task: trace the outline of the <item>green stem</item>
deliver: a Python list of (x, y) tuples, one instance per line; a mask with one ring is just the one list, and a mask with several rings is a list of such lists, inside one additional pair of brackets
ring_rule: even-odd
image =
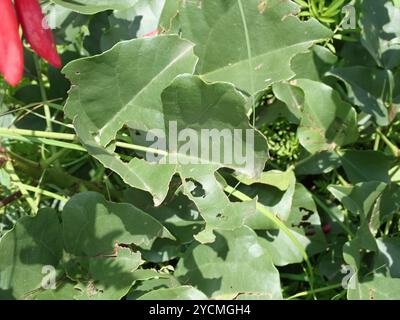
[(318, 206), (322, 208), (329, 216), (332, 220), (336, 222), (345, 232), (353, 238), (354, 238), (354, 235), (352, 231), (341, 221), (340, 221), (330, 208), (325, 203), (325, 202), (320, 199), (317, 195), (313, 194), (314, 201), (316, 202)]
[(399, 157), (400, 155), (400, 153), (398, 147), (394, 144), (383, 134), (379, 128), (378, 127), (377, 131), (376, 131), (381, 138), (387, 146), (388, 146), (392, 153), (395, 157)]
[(13, 165), (11, 161), (7, 161), (5, 165), (5, 169), (8, 174), (9, 174), (12, 184), (14, 184), (19, 190), (24, 197), (31, 209), (34, 214), (36, 214), (37, 210), (37, 208), (34, 201), (29, 194), (28, 190), (25, 186), (21, 181), (19, 177), (16, 173)]
[(76, 140), (76, 135), (72, 134), (61, 133), (53, 132), (39, 131), (22, 129), (10, 128), (0, 128), (0, 136), (3, 134), (14, 134), (24, 136), (28, 136), (42, 138), (46, 138), (64, 140), (68, 140), (72, 141)]
[[(12, 137), (17, 138), (17, 136), (30, 137), (35, 138), (38, 142), (42, 142), (45, 144), (53, 145), (63, 147), (80, 151), (86, 151), (86, 149), (81, 146), (77, 144), (68, 144), (60, 142), (53, 140), (42, 140), (45, 139), (55, 139), (60, 140), (75, 141), (77, 140), (77, 136), (73, 134), (39, 131), (10, 128), (0, 128), (0, 136), (7, 137)], [(150, 148), (138, 145), (121, 142), (116, 142), (116, 146), (121, 148), (138, 151), (142, 151), (151, 153), (155, 153), (166, 156), (169, 155), (167, 151)]]
[(41, 144), (46, 145), (69, 149), (78, 151), (87, 152), (85, 148), (80, 145), (61, 141), (52, 139), (42, 138), (30, 136), (24, 136), (16, 134), (0, 133), (0, 137), (12, 139), (25, 142), (28, 143), (32, 143), (32, 142)]
[(350, 185), (337, 171), (336, 173), (337, 177), (340, 183), (345, 187), (351, 186)]
[(40, 188), (24, 184), (21, 184), (21, 186), (23, 186), (25, 190), (37, 193), (38, 194), (58, 200), (66, 203), (69, 199), (58, 194), (48, 191), (44, 190)]
[(341, 285), (343, 284), (335, 284), (337, 285), (333, 285), (321, 288), (315, 289), (312, 293), (311, 291), (307, 291), (301, 292), (287, 298), (287, 300), (291, 300), (300, 297), (302, 297), (310, 295), (314, 292), (315, 293), (319, 293), (336, 289), (344, 287)]
[(44, 105), (44, 111), (46, 119), (46, 131), (53, 131), (53, 128), (51, 118), (52, 118), (49, 106), (46, 104), (47, 100), (47, 96), (44, 84), (43, 82), (40, 64), (38, 57), (34, 54), (33, 56), (37, 75), (37, 79), (39, 84), (41, 96)]
[(378, 134), (376, 134), (374, 144), (373, 150), (376, 151), (380, 150), (379, 149), (380, 141), (380, 135)]

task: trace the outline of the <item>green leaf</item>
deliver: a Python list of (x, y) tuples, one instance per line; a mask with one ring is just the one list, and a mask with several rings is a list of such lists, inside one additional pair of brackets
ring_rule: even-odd
[(79, 293), (78, 289), (76, 287), (76, 283), (75, 283), (71, 281), (64, 281), (53, 290), (47, 290), (39, 292), (33, 296), (34, 300), (72, 300), (72, 299), (75, 295)]
[(140, 297), (138, 300), (207, 300), (207, 297), (200, 291), (190, 286), (181, 286), (174, 288), (164, 288), (152, 291)]
[(98, 12), (113, 9), (118, 10), (126, 9), (136, 4), (139, 0), (51, 0), (59, 5), (80, 13), (87, 14), (93, 14)]
[(94, 193), (83, 193), (74, 197), (66, 204), (62, 215), (64, 244), (66, 255), (64, 260), (69, 277), (76, 280), (83, 281), (80, 288), (82, 293), (75, 297), (79, 299), (120, 299), (126, 294), (136, 278), (133, 272), (143, 263), (140, 253), (135, 251), (137, 246), (148, 250), (157, 238), (173, 239), (172, 235), (157, 221), (149, 215), (129, 204), (123, 204), (108, 202), (101, 195)]
[(255, 179), (250, 179), (244, 176), (236, 176), (237, 180), (246, 185), (259, 184), (263, 184), (273, 186), (277, 188), (282, 191), (288, 190), (290, 186), (292, 181), (295, 177), (292, 170), (288, 170), (285, 172), (277, 170), (270, 170), (272, 171), (263, 172), (259, 178)]
[(344, 146), (352, 143), (356, 141), (358, 137), (358, 132), (356, 118), (356, 113), (352, 106), (342, 100), (337, 92), (330, 87), (322, 83), (304, 79), (297, 80), (296, 86), (300, 87), (304, 91), (305, 97), (305, 105), (300, 125), (298, 131), (298, 135), (300, 142), (311, 154), (323, 151), (332, 151), (338, 146)]
[[(158, 207), (153, 207), (151, 196), (147, 193), (137, 189), (128, 189), (123, 196), (125, 200), (144, 211), (150, 214), (164, 225), (174, 236), (179, 242), (185, 244), (193, 241), (193, 234), (199, 233), (204, 227), (204, 222), (195, 206), (182, 192), (178, 191), (173, 194), (172, 199), (167, 198), (167, 201)], [(177, 242), (176, 245), (180, 245)]]
[(297, 175), (316, 175), (325, 174), (330, 172), (341, 165), (339, 154), (335, 153), (337, 152), (323, 151), (318, 153), (305, 155), (296, 165), (295, 171)]
[[(89, 266), (87, 270), (90, 275), (90, 279), (80, 279), (79, 289), (81, 290), (81, 293), (74, 296), (75, 299), (82, 300), (119, 300), (127, 294), (130, 288), (137, 279), (136, 279), (134, 271), (143, 263), (140, 253), (131, 251), (130, 249), (120, 248), (115, 256), (107, 256), (85, 257), (78, 259), (76, 263), (80, 265), (89, 264)], [(89, 258), (89, 262), (85, 261)]]
[(379, 199), (378, 203), (376, 205), (373, 209), (371, 216), (371, 220), (370, 224), (373, 229), (377, 230), (385, 223), (389, 221), (399, 212), (400, 208), (400, 186), (395, 183), (391, 183), (384, 191)]
[[(120, 175), (127, 184), (153, 194), (155, 205), (160, 205), (166, 197), (172, 176), (177, 172), (182, 180), (185, 193), (196, 205), (207, 224), (206, 230), (195, 238), (203, 242), (213, 241), (212, 230), (220, 228), (225, 230), (240, 227), (246, 217), (255, 211), (255, 202), (243, 203), (230, 203), (214, 175), (215, 171), (222, 167), (228, 167), (251, 177), (261, 174), (268, 156), (268, 149), (265, 137), (259, 132), (251, 127), (245, 111), (245, 99), (232, 85), (224, 83), (207, 84), (197, 77), (186, 75), (179, 76), (161, 94), (161, 89), (177, 73), (185, 71), (185, 63), (192, 65), (196, 60), (191, 53), (192, 45), (174, 36), (161, 36), (150, 39), (136, 40), (119, 44), (110, 51), (97, 57), (81, 60), (67, 66), (64, 71), (74, 84), (65, 111), (74, 121), (76, 132), (87, 150), (105, 166)], [(143, 159), (135, 158), (125, 164), (115, 152), (115, 145), (109, 145), (125, 123), (131, 129), (148, 131), (161, 130), (164, 136), (156, 136), (162, 140), (168, 141), (168, 145), (160, 147), (164, 151), (168, 148), (168, 156), (160, 160), (160, 164), (147, 162)], [(199, 151), (198, 140), (178, 141), (175, 147), (169, 141), (185, 130), (190, 130), (191, 136), (201, 137), (203, 130), (217, 130), (218, 139), (222, 139), (219, 134), (227, 131), (233, 137), (231, 142), (220, 143), (215, 155), (216, 144), (215, 135), (205, 139), (201, 138)], [(119, 86), (114, 89), (119, 92), (118, 96), (106, 94), (100, 96), (96, 94), (98, 72), (112, 73), (118, 79), (105, 77), (108, 87)], [(249, 161), (243, 161), (236, 156), (241, 149), (225, 153), (226, 148), (232, 148), (233, 141), (246, 151)], [(129, 59), (129, 65), (133, 69), (116, 67), (116, 55), (122, 59)], [(136, 68), (144, 68), (140, 81), (133, 79), (131, 71), (137, 72)], [(171, 131), (171, 121), (176, 123), (175, 134)], [(130, 61), (139, 58), (140, 67)], [(241, 136), (234, 135), (234, 130), (240, 130)], [(249, 132), (255, 141), (246, 139)], [(200, 191), (201, 195), (196, 195), (196, 188)], [(158, 63), (150, 65), (155, 58)], [(161, 57), (157, 57), (157, 52), (162, 52)], [(119, 73), (115, 73), (115, 68), (120, 68)], [(131, 83), (138, 88), (132, 89)], [(149, 61), (140, 61), (144, 58)]]
[(377, 199), (385, 189), (386, 184), (380, 182), (373, 181), (367, 182), (359, 183), (354, 186), (345, 187), (343, 186), (329, 186), (328, 189), (332, 194), (335, 197), (350, 211), (355, 214), (360, 214), (366, 217)]
[[(259, 203), (263, 205), (268, 210), (276, 215), (283, 221), (287, 221), (292, 207), (292, 203), (296, 185), (296, 180), (292, 171), (288, 177), (290, 178), (289, 187), (284, 191), (279, 190), (276, 186), (257, 184), (251, 186), (240, 185), (238, 189), (251, 197), (257, 197)], [(248, 216), (245, 224), (255, 230), (266, 230), (275, 229), (276, 227), (275, 223), (268, 218), (261, 212), (257, 210), (256, 214)]]
[(394, 95), (393, 102), (396, 104), (400, 105), (400, 72), (397, 72), (395, 75), (395, 85), (394, 92), (393, 97)]
[(205, 293), (208, 297), (217, 299), (220, 296), (230, 296), (237, 299), (278, 299), (282, 298), (279, 276), (278, 272), (273, 265), (271, 257), (267, 249), (252, 230), (247, 227), (244, 227), (229, 231), (218, 232), (216, 241), (212, 245), (193, 244), (187, 251), (182, 259), (178, 263), (175, 274), (181, 282), (195, 287)]
[[(155, 290), (160, 289), (168, 289), (180, 287), (181, 285), (177, 279), (173, 275), (169, 274), (157, 273), (159, 275), (145, 278), (144, 277), (135, 283), (127, 297), (128, 300), (136, 300), (142, 296)], [(138, 272), (140, 271), (135, 271)]]
[(363, 182), (352, 187), (330, 186), (328, 189), (343, 205), (348, 210), (355, 215), (359, 216), (360, 220), (359, 227), (355, 237), (344, 245), (343, 250), (343, 255), (346, 263), (350, 265), (355, 274), (351, 282), (354, 286), (356, 281), (361, 279), (366, 274), (373, 272), (369, 267), (370, 263), (366, 262), (368, 252), (378, 252), (378, 245), (375, 238), (376, 230), (371, 222), (373, 214), (373, 209), (385, 189), (387, 185), (379, 182)]
[[(65, 111), (68, 117), (75, 120), (75, 126), (79, 126), (83, 120), (87, 128), (96, 138), (99, 143), (106, 146), (115, 139), (117, 133), (125, 123), (133, 128), (145, 130), (149, 129), (164, 128), (161, 100), (161, 93), (177, 75), (192, 72), (197, 60), (193, 53), (193, 44), (176, 36), (160, 36), (155, 38), (136, 39), (119, 43), (115, 47), (103, 54), (74, 61), (68, 64), (63, 71), (72, 83), (71, 89)], [(102, 87), (109, 89), (95, 91), (101, 83)], [(131, 117), (134, 109), (135, 117)], [(109, 94), (110, 91), (119, 94)]]
[(362, 1), (362, 16), (360, 22), (362, 30), (362, 37), (361, 42), (367, 50), (368, 50), (379, 66), (389, 69), (393, 69), (400, 64), (400, 26), (398, 22), (400, 18), (400, 9), (395, 7), (392, 1), (386, 0), (383, 1), (367, 0)]
[(396, 278), (400, 278), (400, 238), (391, 238), (377, 239), (378, 249), (379, 247), (380, 255), (378, 259), (377, 257), (375, 264), (375, 268), (381, 272), (384, 267), (388, 272), (391, 277)]
[(171, 0), (138, 0), (133, 6), (127, 9), (119, 10), (115, 11), (114, 14), (116, 18), (123, 19), (129, 21), (134, 21), (137, 16), (142, 17), (140, 23), (140, 28), (137, 36), (141, 37), (154, 31), (157, 30), (161, 14), (167, 2)]
[(288, 108), (294, 116), (299, 119), (301, 118), (301, 114), (304, 106), (304, 93), (300, 88), (293, 86), (288, 83), (281, 82), (275, 84), (272, 86), (273, 92), (277, 99), (285, 103)]
[[(291, 78), (295, 75), (290, 67), (290, 61), (297, 54), (306, 50), (315, 42), (319, 40), (329, 38), (333, 33), (313, 19), (302, 23), (296, 15), (300, 8), (289, 0), (269, 0), (264, 7), (259, 6), (260, 0), (249, 0), (243, 1), (231, 0), (227, 1), (203, 1), (199, 4), (195, 1), (182, 2), (179, 12), (180, 23), (183, 37), (196, 43), (195, 52), (200, 58), (196, 71), (204, 79), (208, 81), (227, 81), (233, 83), (239, 88), (252, 94), (264, 89), (272, 83)], [(239, 4), (243, 3), (243, 13)]]
[(376, 68), (376, 62), (366, 48), (359, 42), (344, 42), (343, 46), (339, 53), (341, 60), (340, 66), (347, 67), (362, 66), (367, 67)]
[(179, 13), (181, 2), (181, 0), (169, 0), (165, 2), (165, 5), (161, 14), (159, 21), (159, 28), (160, 32), (165, 33), (179, 33), (180, 26), (179, 19)]
[(90, 21), (89, 28), (90, 36), (86, 36), (84, 39), (84, 45), (89, 51), (91, 55), (98, 54), (110, 49), (119, 42), (125, 40), (130, 40), (138, 37), (138, 31), (140, 27), (140, 19), (136, 18), (131, 21), (125, 20), (118, 18), (114, 15), (107, 12), (103, 12), (94, 16)]
[(389, 171), (391, 163), (390, 159), (384, 154), (378, 151), (360, 150), (346, 150), (341, 158), (342, 164), (347, 176), (351, 183), (356, 184), (360, 182), (375, 181), (390, 183)]
[(36, 217), (25, 217), (20, 219), (16, 224), (12, 230), (7, 233), (1, 238), (0, 245), (0, 297), (5, 298), (9, 298), (22, 299), (26, 297), (32, 292), (42, 288), (42, 281), (47, 273), (43, 267), (52, 267), (57, 271), (62, 254), (63, 244), (61, 234), (61, 225), (55, 211), (50, 209), (40, 210)]
[(338, 59), (330, 50), (324, 47), (315, 44), (309, 52), (304, 53), (300, 53), (293, 58), (291, 62), (291, 67), (296, 76), (297, 79), (308, 79), (316, 81), (322, 81), (326, 72), (328, 72), (337, 61)]
[(400, 279), (394, 278), (390, 278), (379, 276), (375, 276), (357, 284), (356, 289), (349, 289), (347, 296), (349, 300), (400, 300)]
[(99, 194), (90, 192), (79, 194), (72, 198), (65, 206), (62, 214), (65, 248), (68, 253), (78, 256), (94, 257), (100, 255), (108, 255), (113, 254), (115, 248), (115, 244), (134, 244), (142, 248), (149, 249), (156, 238), (161, 238), (174, 239), (172, 235), (156, 220), (153, 217), (129, 204), (107, 202), (104, 197)]
[(393, 80), (393, 74), (388, 70), (382, 70), (374, 68), (370, 68), (361, 66), (353, 66), (355, 67), (336, 68), (328, 74), (338, 78), (346, 83), (350, 100), (356, 105), (360, 107), (363, 112), (374, 116), (379, 126), (385, 126), (389, 123), (387, 103), (392, 100)]
[(309, 232), (308, 239), (303, 240), (303, 244), (309, 242), (306, 248), (308, 255), (311, 256), (326, 250), (327, 245), (325, 237), (321, 229), (321, 222), (315, 202), (311, 193), (301, 184), (297, 182), (290, 213), (286, 221), (287, 225), (295, 228), (298, 234), (302, 235), (303, 237)]
[[(301, 253), (293, 244), (293, 240), (290, 239), (284, 232), (277, 230), (269, 230), (264, 233), (259, 231), (260, 238), (259, 242), (263, 242), (263, 246), (269, 250), (274, 265), (279, 266), (285, 266), (291, 264), (300, 263), (303, 261), (303, 257)], [(302, 245), (305, 250), (310, 243), (309, 239), (300, 233), (292, 229), (291, 230), (292, 233)]]
[[(174, 170), (174, 166), (164, 166), (164, 171), (156, 176), (149, 170), (153, 166), (140, 159), (133, 159), (130, 163), (126, 164), (106, 148), (116, 137), (118, 131), (125, 125), (133, 128), (146, 130), (151, 129), (164, 128), (161, 93), (174, 78), (181, 73), (192, 72), (197, 59), (193, 54), (193, 44), (174, 36), (162, 36), (154, 38), (134, 40), (120, 43), (111, 50), (101, 55), (75, 61), (67, 65), (63, 71), (73, 84), (65, 110), (66, 115), (74, 120), (74, 125), (78, 135), (90, 153), (104, 165), (119, 174), (127, 184), (149, 192), (154, 196), (156, 204), (160, 204), (164, 199), (168, 191), (168, 185)], [(98, 91), (100, 81), (102, 87), (109, 89)], [(108, 92), (118, 92), (117, 96)]]

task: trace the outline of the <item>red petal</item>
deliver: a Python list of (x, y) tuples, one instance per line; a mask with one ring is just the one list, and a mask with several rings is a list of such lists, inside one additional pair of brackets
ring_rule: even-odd
[(144, 35), (143, 38), (155, 36), (159, 34), (159, 32), (157, 29), (149, 33)]
[(36, 0), (15, 0), (14, 3), (19, 21), (23, 29), (24, 35), (27, 41), (36, 53), (56, 68), (60, 68), (62, 64), (61, 60), (57, 52), (52, 32), (50, 28), (43, 28), (46, 26), (45, 19), (38, 1)]
[(19, 34), (19, 29), (17, 20), (11, 0), (0, 0), (0, 73), (3, 74), (6, 81), (13, 86), (15, 86), (21, 81), (23, 74), (23, 66), (24, 60), (22, 43)]

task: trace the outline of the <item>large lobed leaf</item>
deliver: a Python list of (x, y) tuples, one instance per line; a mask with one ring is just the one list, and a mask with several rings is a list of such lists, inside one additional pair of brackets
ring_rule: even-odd
[(252, 94), (262, 90), (272, 83), (289, 79), (296, 76), (290, 67), (290, 62), (295, 55), (308, 49), (316, 41), (328, 38), (332, 35), (331, 31), (313, 19), (301, 23), (297, 16), (300, 7), (288, 0), (271, 0), (267, 1), (251, 0), (242, 1), (243, 12), (239, 1), (233, 0), (225, 1), (182, 1), (179, 10), (179, 21), (183, 37), (196, 43), (195, 52), (200, 59), (195, 71), (206, 81), (229, 81), (239, 88)]
[[(207, 243), (213, 239), (212, 230), (217, 229), (231, 230), (241, 226), (248, 215), (255, 211), (255, 203), (230, 203), (221, 186), (214, 176), (215, 171), (223, 167), (228, 167), (251, 177), (261, 174), (268, 156), (268, 150), (266, 140), (261, 133), (250, 126), (245, 107), (246, 100), (232, 85), (225, 83), (207, 84), (196, 76), (184, 75), (177, 77), (181, 73), (192, 72), (197, 59), (193, 54), (193, 46), (190, 42), (180, 39), (176, 36), (161, 36), (156, 38), (135, 40), (121, 43), (102, 55), (76, 61), (68, 65), (64, 71), (73, 84), (65, 110), (66, 114), (74, 120), (74, 125), (78, 136), (91, 155), (98, 159), (103, 165), (119, 174), (128, 185), (152, 193), (156, 205), (161, 204), (167, 195), (171, 179), (174, 174), (179, 174), (186, 194), (194, 201), (207, 224), (206, 230), (196, 238)], [(225, 146), (222, 142), (217, 152), (219, 159), (210, 161), (200, 152), (196, 155), (180, 152), (188, 143), (180, 141), (174, 148), (169, 143), (170, 134), (169, 130), (171, 121), (175, 121), (178, 133), (185, 129), (199, 137), (204, 129), (221, 131), (226, 130), (233, 134), (234, 130), (251, 131), (254, 135), (254, 141), (234, 136), (234, 144), (242, 145), (242, 150), (250, 150), (251, 161), (239, 163), (235, 158), (227, 159), (224, 154)], [(126, 163), (115, 152), (114, 142), (118, 131), (124, 127), (147, 132), (158, 129), (165, 133), (169, 155), (164, 159), (164, 163), (151, 163), (136, 157)], [(215, 140), (207, 140), (210, 149), (215, 149)], [(118, 94), (111, 94), (106, 90), (98, 91), (99, 85)], [(198, 147), (195, 142), (189, 144), (188, 151)], [(199, 188), (203, 195), (195, 195), (195, 188)]]

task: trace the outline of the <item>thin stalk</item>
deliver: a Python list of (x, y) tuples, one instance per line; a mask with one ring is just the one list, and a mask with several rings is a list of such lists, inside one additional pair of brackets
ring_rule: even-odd
[[(34, 196), (35, 200), (35, 204), (38, 209), (41, 201), (41, 198), (42, 194), (38, 192), (35, 192)], [(38, 185), (37, 187), (39, 188), (43, 182), (44, 176), (45, 178), (46, 170), (44, 170), (41, 175), (39, 181)]]
[(317, 204), (320, 207), (328, 214), (330, 218), (338, 224), (347, 234), (353, 238), (354, 238), (354, 234), (343, 222), (339, 220), (330, 208), (326, 205), (324, 201), (321, 200), (318, 196), (313, 194), (313, 198), (314, 200)]
[(37, 79), (39, 84), (41, 96), (43, 103), (44, 111), (46, 119), (46, 131), (53, 131), (53, 127), (52, 125), (51, 118), (52, 118), (49, 106), (47, 104), (47, 96), (45, 88), (43, 81), (42, 76), (39, 59), (36, 55), (33, 55), (37, 75)]
[(388, 146), (392, 153), (395, 157), (399, 157), (400, 155), (400, 153), (398, 147), (394, 144), (383, 134), (379, 128), (377, 128), (377, 133), (381, 138), (387, 146)]
[(4, 134), (14, 134), (24, 136), (28, 136), (41, 138), (45, 138), (63, 140), (68, 140), (72, 141), (76, 140), (76, 135), (72, 134), (53, 132), (39, 131), (22, 129), (10, 128), (0, 128), (0, 137)]
[(49, 197), (62, 202), (68, 202), (69, 198), (61, 196), (61, 195), (36, 187), (24, 184), (20, 184), (25, 188), (25, 190), (29, 191), (34, 192), (43, 196)]
[[(22, 140), (21, 137), (30, 137), (31, 140), (45, 144), (66, 148), (79, 151), (88, 151), (80, 145), (71, 143), (67, 143), (56, 140), (77, 141), (77, 135), (72, 134), (53, 132), (38, 131), (22, 129), (8, 128), (0, 128), (0, 136)], [(138, 145), (121, 142), (116, 142), (116, 146), (125, 149), (148, 152), (149, 153), (155, 153), (165, 156), (169, 155), (167, 151), (146, 147)]]
[(19, 190), (24, 197), (31, 209), (33, 213), (37, 213), (37, 208), (34, 201), (31, 197), (29, 193), (27, 188), (25, 188), (25, 186), (21, 181), (19, 177), (15, 172), (14, 166), (13, 165), (11, 161), (7, 161), (5, 165), (5, 169), (8, 174), (9, 174), (12, 184), (19, 189)]
[(39, 143), (39, 144), (52, 146), (69, 149), (78, 151), (87, 152), (85, 148), (80, 145), (61, 141), (52, 139), (34, 137), (30, 136), (24, 136), (16, 134), (14, 134), (0, 133), (0, 137), (1, 137), (22, 141), (28, 143)]
[(351, 186), (350, 185), (337, 171), (336, 173), (337, 177), (340, 183), (345, 187)]
[(308, 291), (301, 292), (287, 298), (287, 300), (290, 300), (310, 295), (313, 293), (319, 293), (328, 291), (344, 287), (341, 285), (343, 284), (335, 284), (337, 285), (333, 285), (321, 288), (315, 289), (314, 292)]
[(67, 155), (71, 150), (71, 149), (64, 148), (54, 154), (49, 158), (45, 160), (44, 159), (42, 165), (44, 168), (48, 167), (53, 163), (57, 161), (61, 158)]
[(380, 135), (378, 134), (376, 134), (374, 143), (374, 147), (373, 149), (374, 151), (378, 151), (379, 150), (380, 142)]

